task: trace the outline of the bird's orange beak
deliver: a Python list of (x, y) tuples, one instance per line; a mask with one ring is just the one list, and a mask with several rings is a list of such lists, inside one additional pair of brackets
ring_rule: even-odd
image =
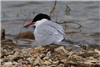
[(28, 28), (30, 26), (35, 24), (36, 23), (32, 23), (32, 22), (28, 24), (23, 27), (24, 28)]

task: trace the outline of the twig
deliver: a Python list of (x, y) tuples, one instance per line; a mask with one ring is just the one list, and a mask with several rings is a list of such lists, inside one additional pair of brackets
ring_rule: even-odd
[(23, 26), (27, 20), (27, 18), (28, 20), (31, 14), (31, 13), (30, 11), (23, 23), (20, 29), (20, 31), (17, 38), (16, 43), (18, 44), (19, 35), (21, 34), (21, 29), (22, 31)]
[(78, 23), (72, 22), (66, 22), (66, 21), (63, 23), (71, 23), (79, 25), (79, 27), (75, 29), (79, 29), (83, 26)]
[(66, 7), (66, 11), (65, 9), (66, 15), (70, 15), (70, 12), (71, 10), (67, 4)]
[(56, 6), (56, 2), (58, 1), (55, 0), (54, 7), (53, 5), (52, 9), (50, 13), (50, 18), (52, 13), (52, 11), (53, 13)]
[[(79, 27), (75, 29), (79, 29), (83, 26), (81, 24), (70, 21), (66, 22), (65, 20), (63, 23), (60, 23), (56, 22), (59, 24), (65, 24), (66, 26), (66, 23), (71, 23), (79, 25)], [(55, 22), (57, 21), (52, 21)]]

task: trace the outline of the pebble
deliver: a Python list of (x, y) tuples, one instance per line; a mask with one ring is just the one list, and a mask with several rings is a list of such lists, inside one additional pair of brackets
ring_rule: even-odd
[(51, 62), (47, 61), (45, 61), (44, 64), (48, 65), (53, 64)]
[(3, 67), (13, 67), (12, 62), (7, 62), (5, 63), (3, 63), (5, 64), (1, 66)]
[(68, 53), (68, 51), (62, 46), (57, 48), (56, 47), (56, 51), (60, 51), (60, 53)]
[(93, 51), (97, 53), (100, 55), (100, 50), (96, 49)]
[(40, 57), (38, 56), (35, 60), (33, 64), (33, 65), (37, 65), (37, 64), (41, 65), (44, 64)]

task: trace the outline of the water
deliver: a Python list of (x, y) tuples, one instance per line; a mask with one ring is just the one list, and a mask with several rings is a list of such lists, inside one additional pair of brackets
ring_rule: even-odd
[[(59, 22), (63, 22), (65, 21), (70, 23), (68, 23), (66, 25), (65, 32), (70, 39), (74, 41), (78, 41), (87, 42), (91, 44), (96, 44), (100, 45), (100, 28), (99, 23), (100, 25), (99, 11), (100, 13), (99, 1), (61, 1), (57, 2), (56, 8), (54, 12), (54, 16), (52, 13), (51, 19), (54, 21), (56, 21), (56, 13), (57, 15), (57, 21)], [(45, 13), (49, 15), (51, 10), (54, 3), (54, 1), (2, 1), (1, 4), (1, 28), (6, 30), (6, 34), (18, 34), (23, 23), (26, 18), (26, 15), (28, 15), (30, 11), (31, 12), (31, 16), (30, 17), (25, 24), (29, 24), (27, 23), (31, 22), (35, 15), (42, 12), (43, 13)], [(65, 9), (66, 11), (66, 5), (68, 5), (70, 7), (71, 11), (70, 10), (70, 15), (66, 15)], [(23, 29), (22, 31), (24, 32), (25, 31), (33, 31), (33, 29), (31, 28), (27, 29)], [(76, 29), (80, 26), (76, 24), (73, 24), (76, 23), (77, 23), (81, 25), (82, 27), (78, 29)], [(62, 23), (63, 27), (65, 26)], [(73, 23), (71, 23), (69, 22), (73, 22)]]

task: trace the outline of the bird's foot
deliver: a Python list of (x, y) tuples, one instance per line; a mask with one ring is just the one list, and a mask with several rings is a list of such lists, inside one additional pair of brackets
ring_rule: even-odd
[[(51, 50), (50, 51), (50, 53), (53, 53), (54, 52), (54, 48)], [(50, 50), (46, 50), (45, 48), (45, 53), (46, 53)]]

